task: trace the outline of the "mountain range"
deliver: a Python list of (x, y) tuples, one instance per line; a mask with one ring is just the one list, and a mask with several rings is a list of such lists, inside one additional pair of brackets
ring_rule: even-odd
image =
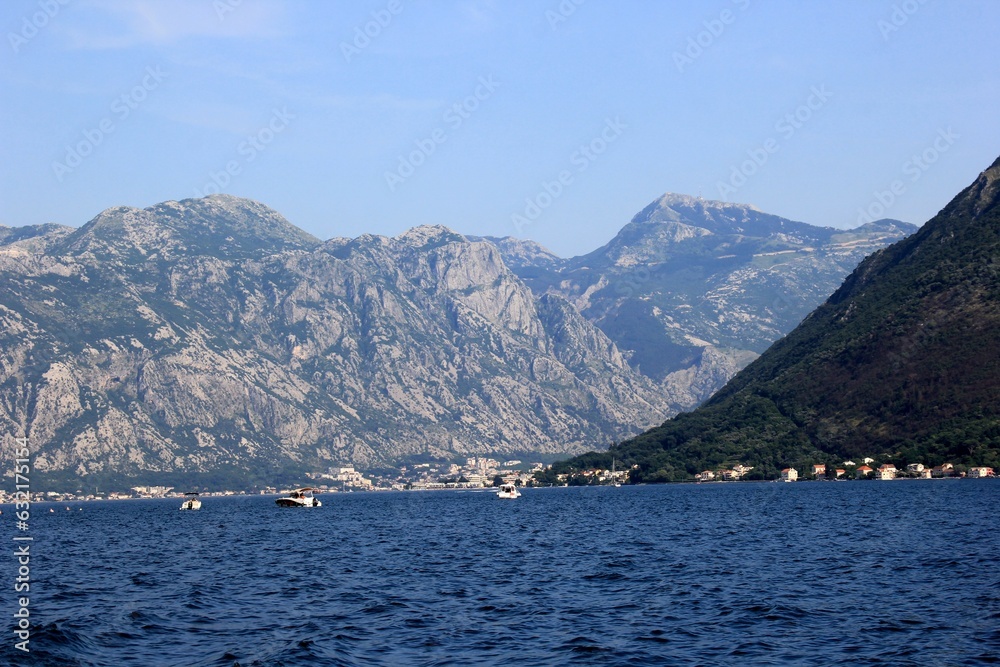
[(586, 255), (563, 261), (525, 241), (492, 238), (513, 270), (538, 294), (555, 294), (567, 300), (614, 341), (634, 369), (662, 384), (685, 409), (694, 408), (820, 304), (867, 255), (916, 231), (915, 225), (885, 218), (850, 230), (814, 226), (761, 212), (753, 207), (668, 193), (643, 209), (606, 245)]
[(698, 410), (676, 416), (660, 426), (602, 453), (585, 455), (558, 465), (563, 471), (609, 465), (614, 457), (621, 466), (634, 466), (632, 480), (650, 482), (688, 479), (700, 470), (751, 464), (760, 478), (774, 478), (782, 467), (806, 468), (809, 463), (842, 464), (843, 460), (871, 456), (903, 466), (909, 463), (1000, 466), (1000, 194), (1000, 158), (916, 233), (872, 255), (860, 264), (826, 302), (734, 378)]
[(393, 238), (372, 235), (319, 241), (259, 202), (217, 195), (142, 208), (112, 207), (78, 229), (54, 225), (0, 229), (0, 420), (6, 433), (26, 434), (32, 443), (34, 468), (52, 480), (158, 480), (179, 475), (226, 483), (268, 482), (343, 463), (372, 466), (423, 458), (445, 459), (478, 454), (550, 456), (578, 452), (627, 437), (701, 401), (781, 333), (812, 300), (819, 302), (865, 253), (911, 231), (905, 223), (885, 221), (847, 232), (795, 223), (745, 207), (669, 195), (649, 206), (607, 246), (582, 258), (562, 260), (527, 240), (466, 237), (442, 227), (422, 226)]

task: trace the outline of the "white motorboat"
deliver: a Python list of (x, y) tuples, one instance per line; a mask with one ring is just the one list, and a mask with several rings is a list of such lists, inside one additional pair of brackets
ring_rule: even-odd
[(196, 510), (201, 509), (202, 503), (198, 497), (199, 494), (195, 492), (185, 493), (186, 498), (180, 507), (180, 510)]
[(299, 489), (293, 490), (283, 497), (276, 499), (276, 504), (282, 507), (320, 507), (321, 503), (313, 494), (314, 489), (311, 487), (305, 487)]
[(497, 494), (498, 498), (505, 499), (515, 499), (521, 496), (515, 485), (510, 483), (505, 483), (500, 486)]

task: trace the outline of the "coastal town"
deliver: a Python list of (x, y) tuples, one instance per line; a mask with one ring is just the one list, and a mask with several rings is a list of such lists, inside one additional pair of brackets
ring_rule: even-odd
[[(793, 482), (801, 480), (826, 480), (871, 479), (884, 481), (900, 479), (965, 478), (982, 478), (995, 476), (993, 468), (984, 466), (958, 467), (950, 463), (929, 467), (921, 463), (912, 463), (900, 470), (892, 463), (882, 463), (876, 468), (870, 467), (877, 462), (869, 457), (865, 457), (859, 465), (850, 460), (842, 462), (842, 467), (829, 466), (825, 464), (812, 464), (807, 474), (801, 475), (797, 469), (791, 467), (782, 469), (780, 475), (780, 480), (784, 482)], [(736, 481), (744, 477), (753, 468), (740, 465), (717, 471), (706, 470), (696, 475), (697, 481)]]
[[(770, 479), (759, 474), (753, 475), (754, 466), (740, 464), (714, 469), (707, 469), (694, 475), (693, 482), (780, 481), (786, 482), (805, 481), (889, 480), (908, 479), (978, 478), (995, 477), (994, 469), (986, 466), (966, 466), (947, 463), (932, 467), (919, 463), (912, 463), (903, 468), (898, 468), (891, 462), (879, 463), (871, 457), (865, 457), (858, 463), (849, 459), (836, 466), (825, 464), (811, 464), (807, 470), (800, 471), (792, 466), (781, 470), (777, 479)], [(579, 485), (596, 485), (628, 482), (629, 470), (612, 470), (596, 468), (572, 473), (564, 473), (553, 476), (557, 484)]]
[[(311, 486), (320, 493), (406, 491), (461, 489), (481, 489), (510, 483), (520, 487), (532, 485), (534, 473), (545, 468), (543, 463), (525, 463), (517, 459), (502, 461), (488, 457), (469, 457), (460, 463), (417, 463), (379, 474), (365, 473), (352, 466), (332, 467), (325, 471), (306, 474), (303, 484)], [(138, 485), (130, 488), (102, 491), (96, 487), (92, 490), (52, 490), (36, 491), (31, 495), (34, 501), (70, 502), (75, 501), (166, 498), (179, 498), (192, 489), (161, 485)], [(272, 486), (249, 489), (199, 490), (201, 496), (265, 495), (281, 493), (282, 489)], [(0, 504), (14, 502), (13, 494), (0, 489)]]
[[(470, 457), (461, 463), (417, 463), (379, 474), (365, 473), (352, 466), (331, 467), (327, 471), (307, 474), (304, 483), (320, 493), (331, 493), (481, 489), (508, 484), (525, 487), (541, 485), (536, 475), (550, 468), (543, 463), (524, 463), (519, 460), (500, 461), (489, 457)], [(858, 463), (848, 460), (837, 466), (814, 464), (801, 472), (793, 467), (783, 468), (777, 480), (761, 480), (750, 475), (754, 467), (741, 464), (700, 472), (694, 476), (694, 482), (779, 481), (785, 482), (816, 481), (876, 480), (967, 478), (991, 478), (997, 475), (992, 467), (955, 465), (947, 463), (932, 467), (916, 462), (899, 469), (892, 463), (877, 463), (872, 457), (865, 457)], [(162, 485), (142, 485), (123, 490), (46, 490), (33, 493), (33, 500), (60, 502), (164, 498), (179, 498), (191, 490)], [(573, 474), (554, 475), (556, 485), (618, 485), (628, 483), (630, 470), (592, 469)], [(282, 493), (282, 489), (272, 486), (252, 489), (199, 490), (202, 496), (265, 495)], [(0, 489), (0, 504), (14, 502), (13, 494)]]

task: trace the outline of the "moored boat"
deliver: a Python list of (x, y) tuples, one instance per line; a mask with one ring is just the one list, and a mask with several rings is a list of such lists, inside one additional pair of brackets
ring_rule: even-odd
[(276, 499), (276, 504), (282, 507), (320, 507), (321, 503), (313, 494), (314, 489), (311, 487), (305, 487), (299, 489), (293, 490), (283, 497)]
[(507, 499), (515, 499), (521, 496), (515, 485), (510, 483), (505, 483), (500, 486), (497, 494), (498, 498)]
[(202, 503), (199, 498), (197, 492), (189, 492), (185, 494), (186, 498), (180, 507), (181, 510), (197, 510), (201, 508)]

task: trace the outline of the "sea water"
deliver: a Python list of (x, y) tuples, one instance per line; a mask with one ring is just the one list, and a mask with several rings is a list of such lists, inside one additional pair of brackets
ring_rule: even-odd
[[(760, 483), (528, 489), (516, 500), (500, 500), (492, 493), (459, 491), (326, 494), (321, 508), (279, 509), (270, 496), (205, 497), (202, 510), (179, 512), (180, 499), (33, 505), (29, 654), (15, 649), (16, 557), (5, 558), (3, 600), (7, 629), (0, 654), (0, 665), (104, 666), (547, 665), (833, 665), (966, 665), (996, 663), (1000, 654), (1000, 480), (916, 480), (886, 482)], [(5, 508), (3, 526), (12, 555), (14, 527)]]

